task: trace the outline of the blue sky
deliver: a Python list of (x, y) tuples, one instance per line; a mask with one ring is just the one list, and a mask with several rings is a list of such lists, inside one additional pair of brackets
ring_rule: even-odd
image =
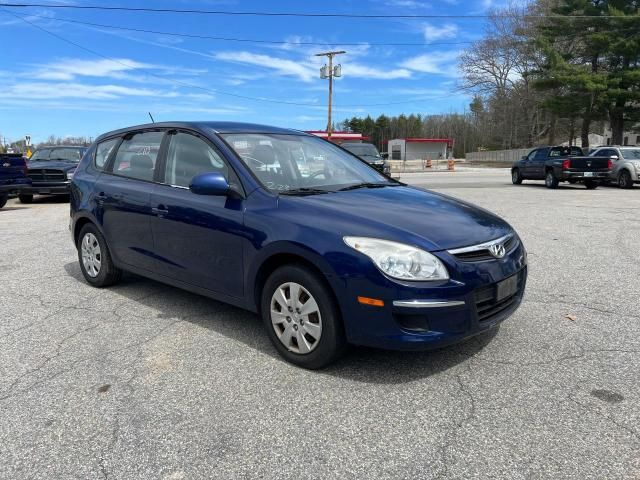
[[(149, 110), (157, 120), (223, 120), (256, 122), (301, 129), (324, 129), (326, 125), (327, 82), (318, 77), (323, 60), (312, 55), (319, 51), (342, 47), (341, 42), (365, 44), (361, 46), (343, 46), (348, 53), (340, 58), (343, 76), (335, 82), (334, 120), (353, 116), (410, 113), (430, 114), (464, 110), (470, 99), (458, 91), (457, 57), (465, 45), (397, 46), (374, 46), (369, 43), (421, 43), (464, 42), (479, 38), (485, 25), (483, 19), (375, 19), (262, 17), (113, 12), (38, 8), (6, 10), (25, 16), (28, 21), (81, 46), (98, 52), (102, 58), (53, 36), (0, 9), (0, 134), (14, 141), (29, 133), (37, 143), (52, 134), (60, 136), (96, 136), (111, 129), (147, 122)], [(332, 0), (323, 2), (219, 0), (174, 0), (111, 2), (96, 0), (85, 4), (233, 10), (258, 10), (357, 13), (461, 14), (484, 13), (499, 0)], [(214, 36), (285, 41), (278, 45), (182, 38), (66, 23), (64, 19), (134, 28)], [(289, 105), (237, 98), (223, 93), (305, 104)], [(409, 102), (382, 107), (369, 104)], [(318, 42), (318, 46), (300, 45), (300, 42)]]

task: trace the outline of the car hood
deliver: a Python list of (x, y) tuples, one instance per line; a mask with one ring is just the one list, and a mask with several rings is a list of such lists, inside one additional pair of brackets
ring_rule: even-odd
[(28, 169), (53, 169), (69, 171), (70, 170), (74, 170), (79, 164), (74, 162), (69, 162), (57, 160), (44, 160), (40, 161), (28, 162)]
[(437, 193), (410, 186), (393, 186), (395, 187), (374, 188), (299, 197), (280, 196), (280, 206), (285, 208), (289, 207), (300, 210), (300, 214), (307, 218), (310, 227), (316, 227), (322, 223), (321, 218), (329, 219), (326, 224), (341, 235), (366, 236), (398, 241), (418, 245), (431, 251), (435, 251), (462, 247), (481, 243), (504, 236), (514, 230), (505, 221), (488, 211), (471, 204)]

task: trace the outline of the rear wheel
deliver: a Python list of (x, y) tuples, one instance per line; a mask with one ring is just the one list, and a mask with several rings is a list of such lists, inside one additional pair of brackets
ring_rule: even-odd
[(629, 189), (633, 187), (633, 182), (630, 174), (627, 170), (623, 170), (618, 177), (618, 186), (621, 188), (625, 189)]
[(24, 204), (31, 204), (33, 200), (33, 195), (31, 194), (20, 194), (18, 198), (19, 198), (19, 201)]
[(587, 189), (595, 189), (599, 186), (599, 182), (592, 180), (587, 180), (584, 182)]
[(519, 169), (516, 168), (512, 170), (512, 183), (516, 185), (522, 184), (523, 179), (521, 173)]
[(8, 196), (0, 196), (0, 208), (3, 208), (6, 204), (8, 200)]
[(554, 189), (558, 187), (559, 181), (555, 176), (553, 172), (553, 170), (550, 170), (546, 172), (545, 183), (547, 188)]
[(86, 281), (93, 286), (101, 288), (109, 286), (118, 282), (122, 275), (122, 271), (116, 267), (113, 263), (108, 247), (104, 238), (97, 228), (93, 224), (89, 223), (84, 226), (80, 232), (78, 244), (78, 256), (81, 270)]
[(345, 350), (346, 342), (338, 307), (328, 286), (323, 278), (308, 268), (298, 265), (287, 265), (276, 270), (267, 280), (263, 289), (261, 301), (262, 318), (270, 339), (280, 354), (290, 362), (302, 367), (312, 369), (322, 368), (339, 358)]

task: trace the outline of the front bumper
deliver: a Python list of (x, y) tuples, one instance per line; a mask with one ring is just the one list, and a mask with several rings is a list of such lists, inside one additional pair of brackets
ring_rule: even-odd
[(26, 194), (59, 195), (66, 195), (70, 193), (70, 180), (65, 182), (41, 182), (34, 183), (29, 187), (25, 188), (22, 193)]
[[(387, 349), (402, 350), (428, 350), (459, 342), (495, 327), (515, 312), (521, 303), (526, 286), (527, 276), (526, 251), (519, 241), (517, 246), (502, 259), (473, 262), (459, 261), (447, 252), (434, 253), (447, 265), (452, 279), (436, 285), (425, 282), (401, 283), (387, 278), (374, 267), (369, 275), (346, 279), (344, 291), (340, 294), (346, 333), (350, 343)], [(499, 300), (497, 284), (511, 277), (517, 278), (517, 288), (515, 292)], [(383, 300), (385, 305), (381, 307), (360, 304), (357, 300), (358, 295)]]

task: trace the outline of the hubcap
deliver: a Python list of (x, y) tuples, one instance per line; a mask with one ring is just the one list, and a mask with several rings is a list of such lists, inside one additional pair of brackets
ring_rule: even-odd
[(95, 235), (91, 233), (87, 233), (83, 238), (81, 244), (81, 256), (83, 265), (85, 270), (90, 277), (94, 278), (99, 274), (101, 266), (101, 251), (99, 243)]
[(308, 354), (316, 348), (320, 340), (322, 331), (322, 322), (318, 304), (309, 291), (299, 284), (292, 282), (288, 282), (279, 286), (273, 294), (270, 304), (270, 315), (273, 328), (281, 343), (290, 351), (300, 354)]
[(518, 173), (517, 171), (513, 171), (512, 174), (512, 180), (513, 182), (517, 182), (518, 178)]

